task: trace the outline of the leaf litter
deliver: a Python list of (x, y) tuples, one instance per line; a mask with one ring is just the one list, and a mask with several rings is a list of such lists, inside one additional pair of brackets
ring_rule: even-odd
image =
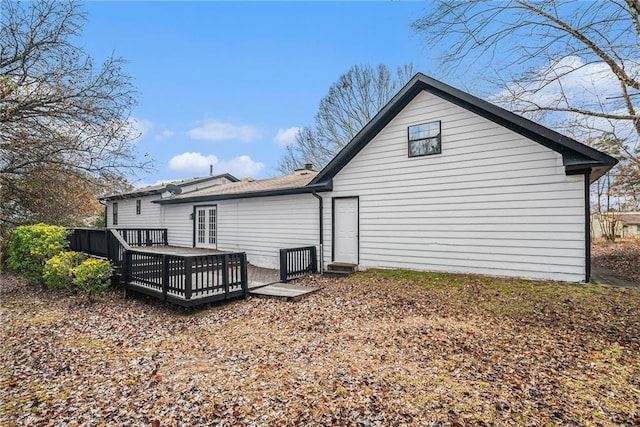
[(143, 298), (125, 298), (120, 290), (110, 291), (102, 302), (91, 305), (80, 299), (30, 286), (11, 274), (2, 275), (0, 378), (0, 426), (95, 426), (114, 425), (179, 426), (210, 425), (231, 426), (296, 425), (411, 426), (610, 425), (631, 426), (640, 424), (640, 291), (476, 276), (373, 270), (343, 280), (309, 276), (298, 283), (323, 287), (322, 291), (295, 302), (255, 297), (188, 311)]

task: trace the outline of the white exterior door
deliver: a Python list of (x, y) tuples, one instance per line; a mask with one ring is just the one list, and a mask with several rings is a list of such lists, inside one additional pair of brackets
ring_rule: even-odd
[(334, 203), (334, 261), (354, 264), (358, 264), (358, 226), (359, 222), (358, 217), (358, 206), (359, 202), (358, 198), (335, 198)]
[(195, 214), (195, 246), (199, 248), (217, 249), (217, 206), (207, 206), (205, 207), (197, 207)]

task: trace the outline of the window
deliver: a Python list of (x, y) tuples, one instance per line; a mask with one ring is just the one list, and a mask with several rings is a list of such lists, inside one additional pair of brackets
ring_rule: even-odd
[(205, 220), (205, 210), (198, 210), (197, 215), (197, 239), (198, 243), (205, 243), (205, 229), (206, 225)]
[(136, 200), (136, 214), (139, 215), (141, 214), (141, 200)]
[(113, 225), (117, 225), (118, 223), (118, 203), (116, 202), (113, 203), (112, 214), (112, 221)]
[(408, 127), (408, 153), (409, 157), (416, 157), (442, 153), (441, 152), (441, 122), (439, 121), (432, 122)]
[(209, 208), (209, 230), (208, 228), (209, 235), (209, 239), (208, 243), (212, 245), (216, 245), (216, 210), (215, 208), (211, 208), (210, 210)]

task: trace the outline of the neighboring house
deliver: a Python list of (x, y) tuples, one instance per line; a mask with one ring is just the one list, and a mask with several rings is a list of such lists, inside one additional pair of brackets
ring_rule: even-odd
[(242, 180), (154, 201), (158, 206), (160, 221), (143, 221), (148, 226), (167, 227), (170, 245), (246, 252), (249, 261), (257, 266), (278, 267), (278, 249), (315, 244), (323, 266), (336, 262), (352, 263), (363, 269), (378, 267), (481, 274), (578, 282), (590, 279), (589, 185), (618, 162), (603, 153), (471, 95), (418, 73), (357, 135), (321, 172), (302, 170), (287, 176), (262, 180)]
[(166, 183), (140, 188), (128, 193), (108, 196), (100, 200), (106, 203), (106, 226), (111, 228), (160, 227), (163, 220), (161, 206), (153, 202), (159, 200), (175, 197), (176, 194), (184, 194), (217, 185), (239, 181), (235, 177), (229, 174), (216, 175)]
[(615, 238), (640, 238), (640, 212), (610, 212), (603, 215), (592, 214), (592, 236), (595, 238), (600, 238), (604, 237), (602, 227), (610, 226), (611, 221), (615, 221)]

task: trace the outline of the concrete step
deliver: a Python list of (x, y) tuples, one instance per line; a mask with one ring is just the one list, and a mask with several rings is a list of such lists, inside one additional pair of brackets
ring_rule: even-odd
[(339, 272), (343, 272), (351, 274), (357, 272), (357, 264), (334, 262), (335, 263), (328, 264), (327, 269), (329, 271)]

